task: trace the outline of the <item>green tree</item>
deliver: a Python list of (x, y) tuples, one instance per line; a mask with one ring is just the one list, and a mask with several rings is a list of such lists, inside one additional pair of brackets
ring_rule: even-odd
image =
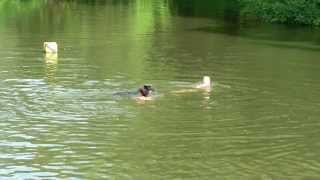
[(265, 21), (276, 23), (293, 24), (300, 24), (320, 26), (320, 0), (239, 0), (242, 6), (242, 15), (247, 16), (249, 15), (250, 17), (254, 16), (260, 18)]

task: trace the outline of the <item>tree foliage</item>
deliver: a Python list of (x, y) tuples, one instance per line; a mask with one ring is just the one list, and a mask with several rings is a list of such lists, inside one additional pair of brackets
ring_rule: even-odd
[(269, 22), (291, 24), (300, 24), (313, 25), (320, 26), (320, 0), (239, 0), (242, 7), (242, 14), (246, 16), (255, 16)]

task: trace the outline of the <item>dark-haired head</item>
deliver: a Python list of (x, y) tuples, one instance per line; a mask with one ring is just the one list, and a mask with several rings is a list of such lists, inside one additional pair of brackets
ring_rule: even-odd
[(155, 90), (152, 88), (152, 85), (145, 85), (139, 89), (140, 96), (141, 95), (145, 97), (149, 96), (152, 92), (153, 91)]

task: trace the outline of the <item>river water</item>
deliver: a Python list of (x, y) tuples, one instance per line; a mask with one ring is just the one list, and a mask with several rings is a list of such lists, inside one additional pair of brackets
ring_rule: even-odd
[[(0, 1), (0, 178), (6, 179), (193, 179), (318, 179), (320, 175), (320, 118), (320, 37), (315, 29), (246, 23), (227, 17), (227, 11), (215, 11), (203, 5), (198, 8), (198, 3), (167, 1), (128, 0), (108, 1), (10, 1)], [(114, 93), (134, 90), (145, 83), (152, 83), (158, 93), (153, 101), (139, 102), (130, 97), (113, 95)], [(190, 91), (191, 86), (205, 75), (210, 75), (213, 81), (212, 92)], [(56, 41), (59, 45), (58, 57), (41, 53), (43, 41)]]

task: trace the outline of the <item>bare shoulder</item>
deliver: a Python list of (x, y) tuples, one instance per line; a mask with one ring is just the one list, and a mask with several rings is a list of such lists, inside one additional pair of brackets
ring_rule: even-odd
[(140, 97), (136, 97), (134, 98), (138, 101), (150, 101), (154, 99), (152, 97), (138, 96)]

